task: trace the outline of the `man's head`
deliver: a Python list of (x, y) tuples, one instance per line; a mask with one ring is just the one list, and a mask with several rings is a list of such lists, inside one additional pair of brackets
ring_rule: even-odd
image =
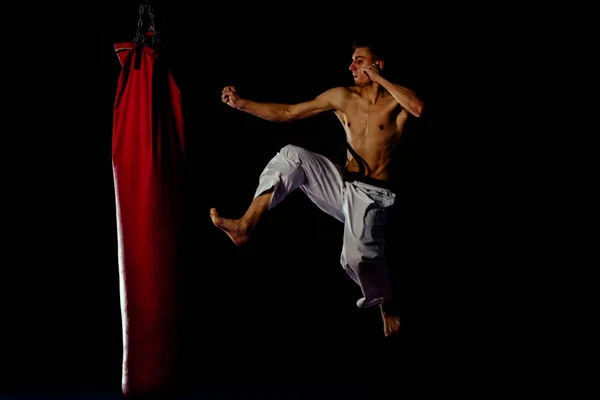
[(384, 67), (384, 58), (383, 50), (377, 42), (364, 39), (354, 41), (352, 48), (353, 49), (352, 62), (349, 68), (353, 75), (355, 84), (362, 85), (370, 83), (372, 81), (361, 71), (367, 66), (376, 64), (381, 71)]

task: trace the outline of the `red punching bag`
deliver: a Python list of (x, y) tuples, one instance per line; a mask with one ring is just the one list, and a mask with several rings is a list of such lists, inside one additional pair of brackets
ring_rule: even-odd
[(177, 339), (178, 330), (176, 293), (179, 247), (181, 239), (182, 170), (184, 151), (183, 119), (180, 91), (172, 75), (167, 61), (161, 55), (161, 47), (137, 41), (114, 45), (121, 67), (114, 105), (112, 160), (117, 217), (118, 251), (123, 341), (122, 389), (125, 396), (150, 395), (170, 390), (175, 385), (177, 358)]

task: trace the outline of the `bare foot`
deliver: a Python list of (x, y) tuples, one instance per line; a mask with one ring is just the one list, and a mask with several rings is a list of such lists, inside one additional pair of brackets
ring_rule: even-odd
[(384, 327), (384, 333), (386, 337), (398, 332), (400, 328), (400, 316), (393, 314), (389, 312), (384, 312), (383, 309), (381, 310)]
[(214, 225), (224, 231), (236, 245), (241, 246), (247, 241), (250, 234), (247, 224), (242, 223), (240, 219), (226, 219), (219, 216), (215, 208), (210, 208), (210, 217)]

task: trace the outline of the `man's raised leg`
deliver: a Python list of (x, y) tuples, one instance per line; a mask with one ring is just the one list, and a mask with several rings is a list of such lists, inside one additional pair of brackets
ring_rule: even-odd
[(220, 216), (215, 208), (210, 208), (210, 217), (214, 225), (224, 231), (236, 245), (241, 246), (247, 241), (261, 217), (268, 209), (272, 196), (273, 189), (270, 189), (254, 199), (245, 213), (240, 219), (227, 219)]

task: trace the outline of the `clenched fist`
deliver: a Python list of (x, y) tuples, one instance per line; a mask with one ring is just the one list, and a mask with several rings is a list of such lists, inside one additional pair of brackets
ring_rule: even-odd
[(370, 79), (375, 82), (378, 82), (378, 80), (381, 76), (381, 70), (380, 66), (376, 63), (372, 64), (363, 68), (362, 73), (364, 74)]
[(222, 93), (221, 97), (222, 101), (232, 107), (237, 108), (238, 104), (239, 104), (240, 98), (234, 86), (226, 86), (222, 91)]

